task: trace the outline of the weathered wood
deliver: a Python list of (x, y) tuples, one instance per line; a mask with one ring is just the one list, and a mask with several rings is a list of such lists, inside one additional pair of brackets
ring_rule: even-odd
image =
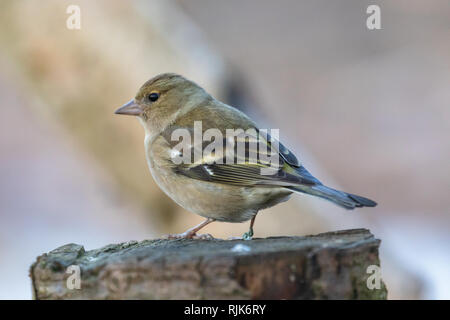
[[(387, 293), (385, 285), (381, 281), (381, 288), (370, 290), (367, 285), (369, 274), (366, 269), (371, 265), (379, 266), (378, 249), (380, 243), (367, 229), (356, 229), (302, 237), (276, 237), (249, 241), (237, 240), (150, 240), (109, 245), (101, 249), (86, 251), (81, 245), (69, 244), (38, 257), (30, 271), (35, 299), (41, 299), (386, 299)], [(81, 289), (67, 289), (67, 279), (74, 276), (66, 272), (70, 265), (79, 266), (81, 271)]]

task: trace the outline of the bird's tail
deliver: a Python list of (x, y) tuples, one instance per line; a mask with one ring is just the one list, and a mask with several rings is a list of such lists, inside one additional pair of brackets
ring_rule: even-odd
[(325, 199), (334, 203), (346, 209), (353, 209), (357, 207), (373, 207), (377, 205), (377, 203), (367, 198), (337, 190), (328, 187), (321, 184), (310, 186), (296, 186), (287, 188), (295, 192), (308, 194), (316, 196)]

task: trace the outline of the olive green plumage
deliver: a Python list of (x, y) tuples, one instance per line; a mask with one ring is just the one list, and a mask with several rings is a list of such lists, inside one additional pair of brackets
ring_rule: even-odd
[[(207, 218), (204, 223), (176, 237), (195, 237), (198, 230), (205, 225), (215, 220), (233, 222), (252, 221), (247, 238), (252, 236), (254, 219), (258, 211), (287, 200), (293, 192), (309, 194), (328, 200), (347, 209), (367, 206), (372, 207), (376, 205), (374, 201), (327, 187), (309, 173), (295, 156), (281, 143), (269, 136), (261, 136), (257, 125), (242, 112), (215, 99), (199, 86), (193, 82), (175, 74), (161, 74), (146, 82), (131, 101), (115, 112), (137, 116), (146, 131), (145, 148), (149, 168), (157, 184), (175, 201), (184, 208)], [(202, 134), (209, 129), (216, 129), (223, 134), (223, 141), (218, 141), (224, 149), (220, 152), (214, 152), (187, 163), (174, 161), (174, 156), (194, 155), (197, 150), (204, 150), (209, 141), (200, 141), (180, 150), (176, 149), (179, 141), (173, 139), (173, 134), (182, 128), (193, 135), (195, 122), (201, 122)], [(225, 155), (241, 141), (245, 147), (244, 156), (234, 153), (231, 163)], [(227, 129), (240, 129), (252, 133), (230, 139), (226, 135)], [(264, 175), (262, 169), (267, 169)]]

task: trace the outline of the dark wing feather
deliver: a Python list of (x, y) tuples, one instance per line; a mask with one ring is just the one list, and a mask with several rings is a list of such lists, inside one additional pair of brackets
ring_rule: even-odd
[(266, 186), (270, 185), (275, 186), (282, 186), (309, 185), (313, 185), (314, 182), (300, 178), (301, 177), (287, 173), (282, 168), (276, 170), (272, 175), (265, 175), (261, 174), (261, 167), (252, 165), (226, 164), (203, 164), (188, 168), (179, 166), (175, 168), (176, 172), (192, 178), (211, 182), (235, 185), (244, 186)]
[[(243, 186), (281, 186), (314, 185), (320, 182), (316, 179), (305, 169), (300, 164), (293, 154), (280, 144), (275, 151), (271, 149), (271, 144), (269, 139), (263, 141), (263, 146), (254, 143), (257, 138), (249, 136), (234, 138), (233, 144), (225, 138), (223, 142), (225, 153), (219, 152), (208, 155), (198, 161), (191, 164), (181, 164), (174, 167), (175, 172), (186, 176), (195, 179), (218, 183)], [(236, 147), (239, 140), (245, 147), (245, 152), (239, 156)], [(234, 149), (232, 162), (228, 161), (225, 155), (230, 148)], [(266, 161), (271, 156), (276, 157), (278, 161), (275, 163)], [(204, 149), (208, 143), (203, 142), (202, 147)], [(265, 169), (264, 175), (261, 169)]]
[(271, 141), (272, 142), (277, 142), (278, 146), (278, 151), (281, 157), (290, 165), (296, 167), (301, 167), (301, 165), (299, 161), (293, 153), (279, 141), (272, 137), (267, 133), (265, 133), (268, 143), (272, 145)]

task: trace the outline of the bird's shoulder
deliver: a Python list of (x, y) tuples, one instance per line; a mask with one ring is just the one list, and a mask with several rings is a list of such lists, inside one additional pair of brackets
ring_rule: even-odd
[(188, 128), (193, 127), (195, 121), (200, 121), (202, 125), (202, 130), (204, 131), (211, 128), (215, 128), (220, 130), (233, 129), (241, 129), (246, 130), (252, 128), (257, 128), (257, 126), (247, 115), (235, 108), (214, 99), (201, 104), (187, 113), (177, 118), (173, 125), (175, 127), (183, 127)]
[[(229, 141), (224, 132), (228, 129), (256, 129), (255, 135), (246, 138), (254, 139), (259, 143), (259, 130), (254, 122), (246, 115), (234, 108), (219, 102), (209, 102), (197, 107), (180, 117), (172, 124), (165, 129), (154, 142), (153, 150), (162, 163), (173, 169), (174, 173), (181, 174), (190, 178), (213, 182), (237, 185), (287, 185), (304, 184), (308, 185), (319, 183), (301, 164), (294, 154), (275, 138), (268, 135), (262, 138), (266, 145), (271, 147), (261, 149), (259, 144), (256, 151), (256, 159), (249, 161), (253, 148), (251, 144), (244, 144), (246, 149), (242, 160), (237, 154), (233, 154), (236, 160), (232, 165), (223, 158), (230, 146), (234, 149), (234, 144), (228, 145)], [(223, 134), (223, 152), (215, 151), (213, 155), (208, 153), (206, 158), (202, 152), (212, 142), (207, 139), (203, 141), (203, 136), (196, 140), (196, 127), (195, 122), (201, 122), (201, 134), (210, 129), (219, 129)], [(264, 163), (264, 159), (274, 151), (269, 151), (273, 146), (277, 152), (278, 156), (276, 165)], [(261, 167), (269, 167), (277, 172), (269, 175), (260, 175)], [(196, 151), (204, 156), (196, 160)], [(234, 142), (240, 140), (236, 135)], [(180, 163), (173, 160), (184, 160)]]
[[(209, 129), (217, 129), (225, 136), (228, 129), (235, 130), (241, 129), (247, 132), (252, 132), (255, 134), (254, 138), (258, 139), (259, 131), (258, 125), (244, 113), (233, 107), (214, 99), (206, 101), (187, 113), (177, 118), (176, 121), (169, 126), (161, 133), (160, 138), (155, 141), (161, 144), (169, 145), (171, 147), (178, 143), (179, 139), (173, 139), (173, 134), (180, 128), (194, 137), (194, 133), (195, 122), (200, 123), (202, 133)], [(280, 155), (287, 163), (296, 167), (300, 167), (301, 163), (293, 153), (279, 141), (266, 132), (263, 135), (270, 144), (276, 141), (276, 149), (278, 149)], [(256, 129), (254, 130), (246, 131), (249, 129)]]

